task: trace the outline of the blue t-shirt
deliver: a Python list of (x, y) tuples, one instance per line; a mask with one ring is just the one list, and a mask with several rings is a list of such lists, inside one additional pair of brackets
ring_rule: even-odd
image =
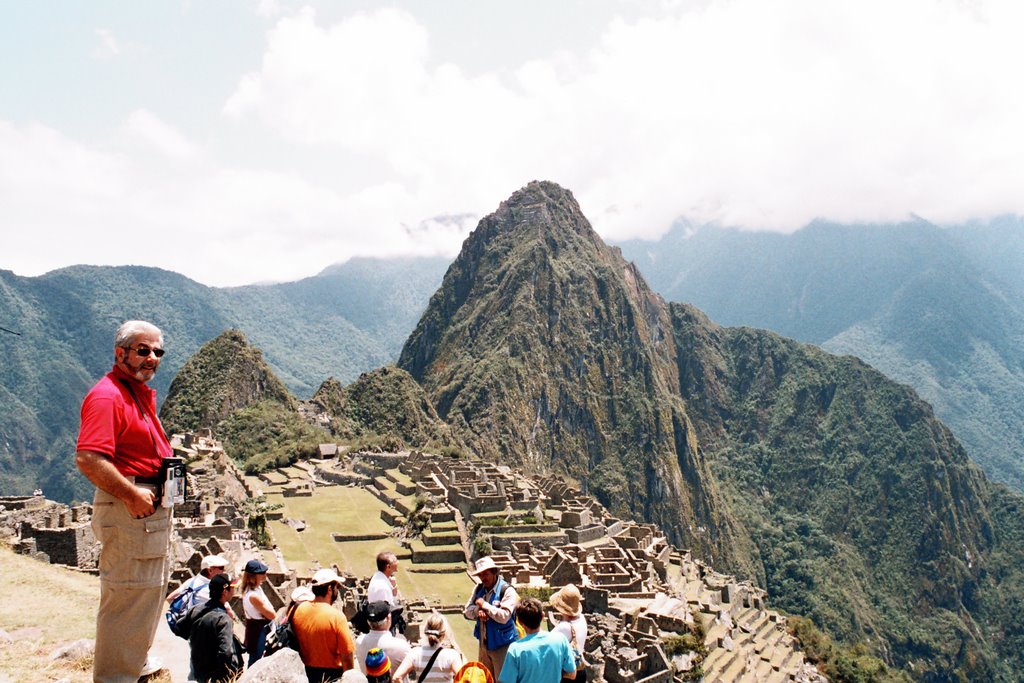
[(568, 673), (576, 670), (575, 660), (568, 642), (565, 637), (560, 634), (545, 632), (532, 633), (510, 645), (499, 675), (499, 683), (557, 683), (561, 680), (563, 672)]

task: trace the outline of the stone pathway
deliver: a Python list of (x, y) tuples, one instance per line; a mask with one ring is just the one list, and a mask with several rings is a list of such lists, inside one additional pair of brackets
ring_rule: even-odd
[(186, 683), (189, 669), (190, 648), (187, 641), (171, 633), (165, 619), (161, 616), (151, 653), (161, 659), (164, 667), (170, 671), (173, 683)]

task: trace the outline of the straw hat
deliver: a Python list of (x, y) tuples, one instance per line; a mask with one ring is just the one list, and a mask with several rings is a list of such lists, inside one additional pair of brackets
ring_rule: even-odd
[(570, 583), (563, 587), (551, 596), (550, 603), (553, 609), (559, 614), (573, 618), (581, 614), (582, 610), (581, 603), (582, 599), (579, 591), (575, 585)]

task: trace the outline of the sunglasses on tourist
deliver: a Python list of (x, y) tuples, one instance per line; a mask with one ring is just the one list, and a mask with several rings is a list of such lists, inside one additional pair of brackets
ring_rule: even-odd
[(151, 353), (155, 358), (160, 358), (164, 355), (165, 351), (164, 349), (153, 349), (145, 347), (141, 347), (134, 349), (131, 347), (125, 347), (126, 349), (133, 350), (141, 357), (148, 357)]

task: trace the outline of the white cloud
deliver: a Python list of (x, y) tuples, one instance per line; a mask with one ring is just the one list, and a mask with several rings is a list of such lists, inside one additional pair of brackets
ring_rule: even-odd
[(266, 17), (275, 17), (281, 15), (285, 10), (281, 3), (277, 0), (258, 0), (256, 8), (256, 12), (259, 16)]
[(74, 263), (158, 265), (213, 285), (245, 284), (253, 281), (298, 279), (357, 254), (391, 255), (453, 253), (466, 232), (453, 235), (449, 224), (442, 230), (411, 230), (397, 222), (374, 231), (376, 217), (395, 209), (414, 215), (400, 187), (388, 184), (360, 188), (350, 194), (317, 184), (295, 173), (247, 168), (220, 160), (165, 126), (152, 113), (136, 111), (125, 122), (115, 144), (86, 145), (36, 123), (21, 127), (0, 120), (0, 208), (5, 226), (0, 233), (0, 253), (6, 257), (3, 267), (14, 267), (19, 274), (34, 275)]
[[(694, 4), (670, 3), (666, 14), (632, 23), (614, 21), (591, 52), (526, 63), (513, 73), (473, 73), (470, 67), (433, 63), (428, 32), (413, 16), (394, 9), (358, 15), (333, 25), (321, 24), (311, 9), (279, 22), (271, 32), (261, 70), (246, 75), (224, 109), (233, 118), (255, 117), (287, 139), (385, 158), (398, 179), (395, 189), (414, 198), (408, 210), (429, 216), (431, 198), (451, 199), (448, 209), (484, 211), (528, 179), (546, 176), (572, 188), (606, 237), (661, 232), (677, 217), (786, 230), (797, 228), (816, 216), (852, 221), (902, 218), (912, 212), (940, 222), (1024, 208), (1009, 179), (1024, 173), (1024, 137), (1017, 122), (1024, 116), (1022, 89), (1015, 87), (1017, 65), (1024, 61), (1022, 10), (1012, 2), (960, 3), (931, 0), (844, 2), (736, 0)], [(411, 220), (391, 214), (379, 221)]]
[(124, 135), (171, 158), (182, 159), (188, 159), (197, 155), (199, 150), (197, 146), (189, 140), (179, 131), (148, 110), (138, 109), (130, 114), (123, 128)]
[(1024, 211), (1018, 180), (1024, 176), (1024, 90), (1017, 85), (1017, 65), (1024, 62), (1024, 5), (998, 0), (968, 4), (942, 0), (835, 2), (715, 0), (708, 2), (669, 2), (646, 20), (610, 22), (599, 42), (582, 51), (564, 50), (499, 72), (437, 59), (428, 26), (407, 12), (390, 8), (327, 22), (308, 9), (279, 18), (267, 34), (263, 59), (225, 95), (222, 117), (201, 134), (189, 134), (173, 114), (138, 107), (114, 126), (108, 139), (77, 139), (42, 124), (0, 122), (0, 250), (6, 266), (28, 275), (76, 262), (160, 264), (212, 285), (302, 277), (353, 255), (454, 254), (474, 221), (531, 179), (551, 179), (570, 188), (604, 237), (655, 236), (679, 217), (759, 228), (794, 230), (815, 217), (852, 221), (900, 219), (912, 213), (940, 222)]
[(112, 30), (104, 28), (99, 28), (94, 31), (99, 40), (99, 44), (93, 49), (92, 56), (97, 59), (104, 60), (112, 59), (121, 53), (121, 48)]

